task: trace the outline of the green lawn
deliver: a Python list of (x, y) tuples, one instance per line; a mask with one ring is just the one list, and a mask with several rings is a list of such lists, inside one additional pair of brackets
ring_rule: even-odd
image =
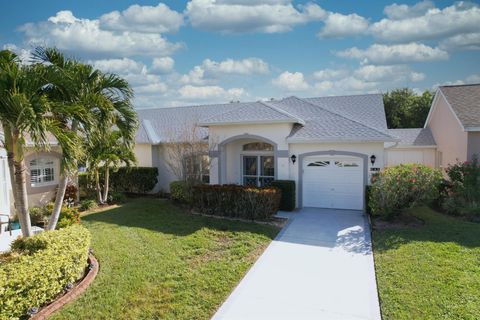
[(382, 313), (384, 319), (480, 319), (480, 224), (466, 222), (440, 214), (428, 208), (417, 208), (412, 211), (416, 216), (425, 221), (425, 226), (391, 230), (376, 230), (373, 235), (376, 268)]
[(82, 222), (92, 233), (95, 254), (100, 263), (100, 272), (93, 284), (84, 295), (55, 315), (53, 319), (209, 319), (226, 298), (249, 268), (278, 232), (277, 228), (249, 223), (237, 222), (191, 215), (163, 200), (151, 199), (136, 199), (118, 208), (95, 213), (84, 217)]

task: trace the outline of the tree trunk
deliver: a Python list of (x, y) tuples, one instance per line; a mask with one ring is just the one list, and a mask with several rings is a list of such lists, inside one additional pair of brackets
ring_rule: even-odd
[(107, 163), (106, 162), (105, 173), (103, 198), (104, 202), (107, 202), (109, 189), (109, 164)]
[(65, 193), (68, 182), (68, 177), (65, 173), (61, 175), (60, 179), (56, 196), (54, 208), (47, 227), (47, 230), (55, 230), (60, 214), (62, 207)]
[(17, 193), (17, 198), (16, 202), (17, 208), (16, 208), (23, 235), (24, 237), (28, 237), (32, 235), (31, 228), (31, 223), (29, 214), (28, 209), (28, 203), (26, 183), (26, 170), (27, 170), (24, 159), (18, 161), (14, 161), (15, 188)]
[(95, 171), (95, 174), (96, 188), (97, 196), (97, 200), (99, 204), (103, 204), (102, 193), (101, 186), (100, 188), (99, 173), (97, 168)]

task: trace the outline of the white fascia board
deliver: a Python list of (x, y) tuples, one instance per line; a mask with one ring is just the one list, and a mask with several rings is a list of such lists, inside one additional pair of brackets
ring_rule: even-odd
[(467, 127), (466, 129), (465, 127), (465, 131), (470, 132), (476, 132), (480, 131), (480, 127)]

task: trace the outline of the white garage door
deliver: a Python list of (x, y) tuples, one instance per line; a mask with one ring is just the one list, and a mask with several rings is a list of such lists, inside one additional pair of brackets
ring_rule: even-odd
[(309, 157), (304, 160), (303, 167), (303, 185), (302, 189), (303, 195), (303, 207), (312, 207), (362, 210), (364, 200), (363, 165), (363, 160), (355, 157), (336, 156), (327, 157), (324, 156), (320, 157)]

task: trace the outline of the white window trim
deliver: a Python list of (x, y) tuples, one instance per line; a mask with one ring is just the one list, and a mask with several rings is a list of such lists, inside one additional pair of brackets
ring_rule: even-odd
[[(58, 183), (57, 180), (58, 169), (57, 166), (57, 159), (50, 157), (38, 157), (40, 158), (35, 158), (30, 160), (29, 165), (30, 184), (33, 188), (37, 187), (41, 187), (55, 185)], [(42, 180), (45, 175), (44, 174), (44, 170), (46, 169), (53, 169), (53, 180), (51, 181), (45, 181), (33, 183), (31, 180), (32, 178), (31, 174), (32, 170), (41, 170), (41, 174)], [(48, 165), (44, 164), (44, 163), (31, 166), (31, 161), (35, 161), (33, 160), (44, 162), (48, 161), (52, 161), (54, 163)]]

